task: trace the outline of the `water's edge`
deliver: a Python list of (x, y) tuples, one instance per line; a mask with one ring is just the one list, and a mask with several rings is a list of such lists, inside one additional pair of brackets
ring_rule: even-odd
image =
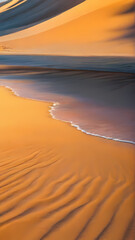
[[(102, 135), (90, 132), (87, 131), (83, 129), (77, 124), (72, 121), (63, 120), (63, 119), (56, 118), (53, 112), (60, 103), (59, 102), (55, 102), (51, 101), (52, 105), (50, 107), (49, 112), (52, 118), (60, 121), (68, 123), (73, 127), (74, 127), (79, 131), (80, 131), (85, 134), (96, 137), (98, 137), (108, 140), (124, 143), (131, 144), (135, 145), (135, 142), (134, 141), (124, 140), (123, 140), (116, 138), (109, 137)], [(1, 86), (6, 88), (12, 91), (14, 95), (18, 97), (22, 97), (26, 99), (36, 100), (39, 101), (44, 102), (46, 101), (32, 98), (28, 97), (30, 98), (28, 98), (21, 96), (12, 88), (6, 85), (7, 86), (2, 85)]]

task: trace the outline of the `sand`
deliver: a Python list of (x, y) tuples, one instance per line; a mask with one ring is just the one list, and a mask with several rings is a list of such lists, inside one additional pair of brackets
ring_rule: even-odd
[[(127, 14), (121, 14), (122, 10), (128, 8), (133, 4), (133, 0), (92, 0), (88, 0), (74, 8), (69, 11), (69, 21), (64, 24), (64, 16), (66, 16), (67, 12), (63, 13), (63, 18), (58, 20), (52, 18), (53, 24), (51, 29), (48, 29), (48, 25), (46, 21), (30, 28), (8, 35), (1, 37), (0, 38), (1, 51), (12, 53), (31, 54), (59, 55), (88, 56), (93, 56), (91, 55), (100, 56), (134, 56), (134, 39), (131, 33), (130, 26), (133, 26), (134, 20), (134, 12)], [(92, 5), (97, 3), (97, 8), (91, 12)], [(75, 16), (76, 14), (81, 15), (76, 18), (72, 20), (72, 15)], [(41, 28), (41, 32), (37, 33)], [(55, 26), (55, 23), (58, 24), (58, 26)], [(28, 35), (24, 32), (28, 32), (29, 37)]]
[(0, 86), (0, 240), (36, 240), (40, 239), (55, 240), (70, 240), (75, 239), (92, 240), (97, 239), (116, 240), (120, 240), (124, 239), (133, 240), (135, 236), (134, 227), (134, 221), (135, 211), (134, 202), (135, 198), (134, 193), (134, 188), (135, 150), (134, 145), (128, 144), (120, 143), (86, 135), (68, 124), (52, 118), (49, 112), (49, 109), (52, 103), (40, 102), (15, 96), (12, 91)]

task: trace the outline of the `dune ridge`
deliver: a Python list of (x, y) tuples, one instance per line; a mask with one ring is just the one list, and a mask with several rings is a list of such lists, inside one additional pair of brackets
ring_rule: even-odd
[[(134, 47), (134, 11), (128, 12), (129, 6), (133, 4), (133, 0), (113, 0), (106, 1), (92, 0), (94, 1), (87, 0), (66, 11), (59, 15), (41, 23), (25, 29), (21, 29), (13, 33), (1, 36), (0, 39), (1, 44), (8, 50), (9, 48), (12, 53), (29, 54), (46, 54), (50, 55), (55, 54), (55, 55), (82, 56), (135, 56)], [(126, 10), (127, 12), (123, 14), (123, 10)], [(17, 22), (15, 18), (15, 26)], [(9, 52), (4, 50), (3, 52)]]
[(48, 110), (52, 104), (18, 97), (10, 90), (0, 86), (0, 110), (1, 114), (0, 129), (0, 166), (1, 170), (0, 181), (0, 240), (11, 239), (27, 239), (31, 240), (42, 239), (87, 239), (106, 239), (113, 240), (126, 239), (130, 240), (134, 238), (135, 234), (134, 229), (134, 221), (135, 211), (134, 202), (135, 198), (134, 193), (134, 145), (118, 143), (86, 135), (72, 127), (67, 123), (62, 122), (52, 118)]

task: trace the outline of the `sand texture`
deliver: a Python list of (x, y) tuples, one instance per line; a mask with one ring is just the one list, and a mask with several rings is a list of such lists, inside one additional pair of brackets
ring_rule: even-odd
[(15, 96), (11, 90), (0, 87), (0, 240), (41, 240), (45, 239), (50, 240), (116, 240), (133, 240), (135, 237), (135, 223), (134, 218), (135, 214), (134, 199), (134, 178), (135, 160), (134, 145), (130, 144), (125, 144), (89, 136), (70, 126), (70, 124), (53, 119), (48, 111), (52, 103), (40, 102)]

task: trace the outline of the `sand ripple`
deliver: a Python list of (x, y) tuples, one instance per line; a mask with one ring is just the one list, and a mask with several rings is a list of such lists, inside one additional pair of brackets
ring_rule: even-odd
[[(135, 214), (134, 199), (134, 176), (133, 172), (134, 162), (134, 147), (126, 144), (115, 143), (88, 136), (80, 132), (66, 124), (51, 118), (48, 112), (48, 103), (40, 103), (23, 99), (16, 97), (9, 91), (2, 88), (0, 90), (1, 96), (9, 98), (8, 107), (4, 106), (4, 111), (9, 111), (9, 106), (12, 111), (11, 117), (7, 119), (8, 125), (1, 121), (2, 128), (0, 128), (3, 137), (0, 141), (1, 148), (0, 155), (0, 237), (1, 240), (13, 239), (20, 240), (26, 239), (31, 240), (43, 239), (52, 240), (89, 240), (120, 240), (124, 239), (131, 240), (134, 238), (134, 218)], [(21, 108), (23, 103), (23, 121), (21, 114), (14, 126), (12, 119), (15, 117), (15, 112)], [(26, 122), (30, 128), (24, 127), (25, 122)], [(32, 117), (34, 124), (28, 121)], [(20, 126), (24, 130), (19, 132)], [(0, 109), (2, 113), (2, 103)], [(36, 119), (35, 114), (38, 116)]]

